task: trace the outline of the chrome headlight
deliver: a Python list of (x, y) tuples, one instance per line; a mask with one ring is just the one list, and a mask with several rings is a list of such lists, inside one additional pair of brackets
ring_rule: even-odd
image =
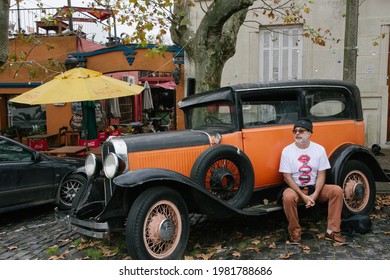
[(111, 179), (113, 178), (124, 171), (126, 167), (126, 163), (115, 154), (113, 153), (109, 153), (104, 161), (104, 167), (103, 165), (104, 172), (107, 178)]
[(85, 162), (85, 168), (86, 172), (89, 177), (93, 176), (97, 174), (101, 171), (102, 167), (102, 163), (100, 158), (99, 158), (94, 154), (89, 154), (86, 159)]

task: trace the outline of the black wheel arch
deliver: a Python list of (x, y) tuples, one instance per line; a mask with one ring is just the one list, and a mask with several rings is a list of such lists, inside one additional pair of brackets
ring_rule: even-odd
[(371, 171), (374, 177), (375, 181), (380, 182), (389, 182), (390, 178), (386, 174), (375, 157), (375, 155), (367, 148), (363, 146), (352, 144), (344, 144), (335, 150), (329, 158), (330, 163), (332, 168), (328, 170), (327, 178), (327, 182), (335, 184), (339, 181), (344, 166), (348, 160), (356, 160), (366, 164)]

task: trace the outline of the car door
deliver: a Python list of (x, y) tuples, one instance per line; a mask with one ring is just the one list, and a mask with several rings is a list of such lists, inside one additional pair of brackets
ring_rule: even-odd
[(14, 209), (20, 208), (29, 205), (35, 205), (54, 200), (55, 196), (55, 190), (53, 182), (53, 169), (50, 161), (40, 157), (36, 157), (36, 152), (16, 142), (10, 141), (5, 138), (0, 138), (0, 212), (5, 210), (5, 208)]
[(279, 166), (282, 149), (295, 140), (292, 133), (293, 123), (297, 120), (300, 113), (298, 109), (298, 100), (299, 92), (296, 90), (287, 90), (274, 89), (255, 92), (251, 92), (241, 97), (242, 115), (242, 123), (243, 145), (245, 154), (250, 158), (254, 169), (255, 177), (255, 188), (274, 185), (283, 183), (283, 179), (279, 171)]

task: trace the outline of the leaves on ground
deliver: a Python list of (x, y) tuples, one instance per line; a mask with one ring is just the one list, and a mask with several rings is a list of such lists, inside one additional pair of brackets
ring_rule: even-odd
[(294, 254), (290, 252), (286, 252), (286, 254), (280, 254), (279, 257), (281, 259), (288, 259)]
[(8, 246), (7, 249), (11, 251), (16, 249), (19, 247), (15, 246)]

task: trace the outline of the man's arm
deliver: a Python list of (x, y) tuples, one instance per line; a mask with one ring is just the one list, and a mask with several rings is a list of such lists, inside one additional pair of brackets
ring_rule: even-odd
[(322, 170), (317, 172), (317, 176), (315, 185), (315, 189), (313, 194), (311, 194), (311, 196), (314, 201), (317, 200), (318, 197), (321, 191), (325, 184), (326, 172), (326, 170)]

